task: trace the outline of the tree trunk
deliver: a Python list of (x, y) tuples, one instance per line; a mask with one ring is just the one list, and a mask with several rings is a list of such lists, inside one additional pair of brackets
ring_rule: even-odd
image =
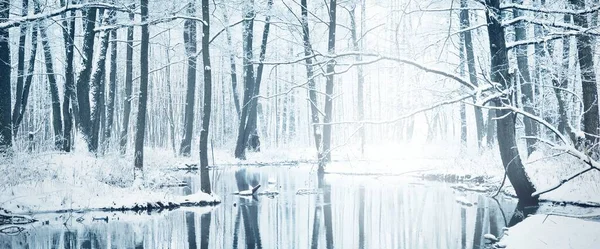
[(144, 141), (145, 134), (148, 92), (148, 64), (149, 34), (148, 25), (146, 22), (148, 18), (148, 0), (140, 0), (141, 14), (141, 22), (142, 24), (141, 29), (140, 64), (140, 83), (138, 111), (136, 122), (134, 167), (139, 173), (143, 172)]
[[(467, 131), (466, 108), (465, 103), (461, 102), (459, 107), (460, 117), (460, 128), (461, 134), (460, 132), (461, 144), (462, 145), (461, 152), (467, 144), (467, 138), (468, 136)], [(466, 75), (465, 69), (466, 60), (465, 53), (465, 36), (463, 32), (459, 38), (459, 57), (460, 61), (459, 66), (459, 72), (462, 78)], [(461, 30), (465, 24), (464, 25), (463, 18), (463, 14), (461, 9)], [(463, 4), (464, 0), (461, 0), (461, 8), (464, 8)]]
[[(257, 114), (258, 96), (260, 91), (260, 87), (264, 65), (262, 62), (264, 61), (266, 52), (268, 38), (270, 27), (270, 21), (271, 15), (266, 15), (265, 25), (263, 31), (261, 43), (261, 49), (259, 57), (259, 63), (254, 84), (254, 88), (252, 94), (252, 98), (250, 101), (250, 106), (247, 123), (245, 128), (244, 135), (247, 142), (248, 149), (252, 151), (260, 151), (260, 142), (257, 129)], [(273, 4), (273, 0), (267, 0), (267, 13), (269, 12)]]
[[(580, 66), (583, 96), (584, 118), (584, 124), (583, 131), (585, 132), (587, 141), (590, 146), (594, 146), (598, 141), (599, 114), (598, 105), (598, 94), (592, 49), (591, 36), (584, 33), (577, 37), (577, 50), (579, 66)], [(588, 28), (588, 15), (574, 15), (574, 24), (584, 29)], [(584, 0), (570, 0), (570, 3), (574, 5), (576, 10), (584, 10), (586, 7)]]
[(21, 94), (20, 101), (21, 99), (19, 110), (19, 114), (16, 119), (17, 120), (12, 120), (13, 123), (12, 126), (13, 127), (12, 134), (16, 138), (18, 131), (18, 129), (23, 119), (24, 114), (26, 110), (27, 105), (33, 77), (33, 73), (35, 68), (36, 57), (38, 45), (37, 38), (38, 40), (38, 32), (37, 23), (33, 25), (32, 30), (31, 49), (30, 56), (28, 64), (27, 74), (25, 78), (25, 82), (21, 93), (16, 94)]
[(91, 91), (89, 86), (93, 61), (94, 37), (94, 33), (97, 10), (96, 8), (91, 8), (87, 10), (86, 18), (84, 20), (85, 25), (83, 46), (82, 50), (83, 54), (83, 68), (78, 77), (77, 84), (77, 95), (79, 111), (78, 115), (79, 117), (79, 128), (82, 133), (90, 151), (94, 151), (91, 134), (92, 130), (89, 93)]
[[(228, 49), (229, 53), (230, 65), (231, 85), (234, 105), (239, 119), (241, 115), (238, 90), (237, 89), (237, 72), (235, 58), (235, 49), (232, 44), (231, 31), (229, 27), (230, 26), (226, 26), (225, 28), (227, 40)], [(223, 18), (225, 25), (230, 25), (229, 24), (228, 14), (224, 10)]]
[[(332, 128), (331, 125), (333, 110), (333, 103), (334, 73), (335, 65), (334, 61), (328, 61), (326, 70), (327, 74), (326, 78), (325, 101), (325, 111), (323, 133), (323, 145), (322, 156), (319, 161), (319, 171), (323, 173), (325, 164), (329, 163), (331, 159), (331, 132)], [(335, 54), (336, 25), (336, 10), (337, 0), (330, 0), (329, 11), (329, 19), (328, 52), (330, 54)]]
[[(10, 52), (9, 41), (10, 43), (9, 34), (9, 28), (2, 28), (0, 31), (0, 153), (7, 153), (12, 147), (12, 137), (11, 106), (11, 69)], [(10, 0), (0, 0), (0, 20), (4, 21), (8, 20), (10, 12)]]
[[(469, 80), (473, 85), (478, 86), (477, 73), (475, 67), (475, 61), (471, 30), (460, 33), (463, 38), (464, 36), (464, 43), (466, 54), (466, 59), (469, 75)], [(474, 106), (475, 119), (476, 125), (477, 141), (478, 147), (482, 147), (482, 140), (484, 135), (484, 131), (483, 116), (481, 108)], [(465, 29), (470, 27), (470, 19), (468, 7), (466, 0), (461, 0), (461, 10), (460, 14), (461, 20), (461, 29)]]
[(254, 1), (252, 0), (245, 3), (244, 10), (243, 35), (243, 55), (244, 89), (243, 104), (241, 113), (235, 152), (234, 153), (235, 157), (239, 159), (246, 159), (245, 152), (247, 137), (245, 134), (246, 127), (252, 94), (254, 90), (254, 68), (251, 62), (253, 57), (252, 46), (253, 35)]
[[(120, 150), (121, 154), (125, 154), (126, 152), (128, 137), (129, 119), (130, 119), (132, 95), (133, 71), (133, 42), (134, 30), (131, 25), (127, 30), (127, 42), (126, 55), (125, 82), (125, 94), (122, 125), (121, 129), (122, 129), (120, 136)], [(135, 22), (135, 14), (131, 13), (130, 12), (129, 17), (131, 22)]]
[[(175, 138), (175, 131), (174, 114), (173, 101), (171, 85), (172, 84), (171, 79), (171, 69), (170, 52), (169, 54), (170, 48), (170, 39), (168, 41), (168, 46), (166, 49), (167, 60), (166, 75), (166, 83), (168, 98), (168, 111), (167, 116), (169, 120), (169, 128), (171, 139), (171, 145), (174, 153), (176, 156), (177, 152)], [(170, 37), (170, 32), (169, 34), (169, 39)]]
[[(92, 83), (92, 87), (91, 120), (92, 128), (90, 136), (91, 143), (90, 152), (96, 152), (98, 151), (101, 121), (101, 116), (104, 112), (105, 86), (105, 81), (106, 57), (108, 48), (109, 32), (107, 31), (103, 31), (100, 37), (100, 50), (99, 57), (96, 63), (96, 67), (91, 79)], [(110, 21), (112, 13), (110, 13), (108, 17), (104, 16), (104, 10), (100, 10), (102, 21), (101, 21), (104, 25), (108, 19)]]
[(74, 53), (75, 27), (75, 21), (71, 18), (75, 18), (75, 11), (70, 11), (69, 13), (70, 21), (64, 20), (62, 25), (66, 28), (63, 31), (63, 36), (65, 44), (66, 65), (65, 68), (65, 83), (62, 109), (64, 130), (63, 133), (63, 140), (62, 149), (66, 152), (70, 152), (71, 148), (71, 141), (72, 123), (73, 113), (70, 108), (71, 100), (75, 106), (75, 83), (73, 63)]
[[(196, 21), (187, 19), (184, 23), (184, 42), (188, 61), (187, 78), (187, 87), (184, 120), (184, 133), (180, 148), (180, 154), (183, 156), (189, 157), (191, 152), (191, 142), (193, 134), (194, 118), (194, 110), (196, 86), (196, 67), (197, 63), (196, 52), (196, 31)], [(194, 2), (196, 1), (190, 1), (187, 12), (189, 16), (195, 16), (196, 8)]]
[(210, 123), (211, 110), (212, 92), (212, 72), (209, 49), (210, 35), (209, 0), (202, 0), (202, 17), (204, 26), (202, 30), (203, 35), (202, 38), (202, 56), (204, 72), (204, 91), (202, 119), (202, 128), (200, 132), (200, 160), (201, 182), (201, 191), (208, 194), (211, 194), (211, 186), (208, 167), (208, 150), (207, 148)]
[(301, 0), (301, 18), (303, 33), (303, 43), (306, 66), (306, 71), (308, 83), (308, 90), (310, 109), (311, 124), (314, 138), (315, 146), (317, 153), (317, 158), (321, 159), (321, 134), (319, 126), (315, 125), (320, 122), (317, 97), (316, 94), (316, 89), (313, 72), (313, 65), (312, 58), (310, 57), (313, 53), (312, 46), (310, 40), (310, 35), (308, 23), (308, 19), (307, 0)]
[[(110, 146), (110, 141), (112, 134), (112, 127), (114, 120), (114, 112), (116, 89), (117, 83), (116, 79), (117, 71), (117, 29), (112, 29), (110, 32), (111, 41), (110, 44), (111, 47), (110, 52), (110, 69), (109, 78), (108, 97), (108, 101), (106, 107), (106, 113), (105, 134), (105, 141), (103, 147), (105, 152)], [(116, 23), (116, 19), (113, 15), (109, 22), (113, 25)]]
[[(516, 144), (515, 131), (515, 115), (508, 110), (502, 109), (496, 110), (497, 122), (497, 137), (502, 160), (507, 176), (515, 190), (519, 200), (527, 202), (535, 202), (538, 200), (531, 196), (535, 189), (527, 174), (521, 161), (520, 155)], [(500, 4), (500, 0), (485, 0), (489, 7), (486, 12), (486, 18), (488, 25), (488, 34), (491, 59), (491, 81), (500, 83), (502, 88), (507, 89), (514, 87), (506, 80), (510, 78), (508, 71), (509, 66), (504, 31), (498, 18), (502, 15), (499, 11)], [(502, 107), (504, 104), (510, 105), (513, 103), (505, 103), (499, 98), (494, 100), (496, 106)], [(512, 99), (511, 95), (506, 97), (508, 100)]]
[[(364, 81), (363, 68), (359, 65), (357, 68), (357, 105), (358, 121), (364, 121)], [(360, 51), (362, 47), (358, 40), (357, 35), (357, 29), (355, 11), (356, 7), (354, 4), (350, 12), (351, 30), (351, 35), (353, 46), (354, 51)], [(364, 155), (365, 133), (364, 126), (359, 127), (359, 134), (361, 155)], [(363, 14), (361, 17), (361, 39), (362, 37), (362, 33), (364, 30), (364, 21), (365, 23), (364, 8), (363, 10)], [(359, 64), (361, 60), (362, 62), (362, 58), (360, 55), (356, 55), (356, 60)], [(360, 1), (364, 3), (364, 0)]]
[(47, 78), (48, 76), (49, 87), (52, 104), (52, 120), (54, 135), (55, 149), (59, 150), (62, 148), (63, 138), (62, 122), (61, 113), (61, 105), (59, 97), (59, 93), (55, 75), (54, 72), (52, 53), (46, 31), (46, 28), (42, 28), (38, 26), (39, 31), (41, 35), (42, 44), (43, 46)]
[[(571, 37), (568, 36), (562, 39), (563, 47), (562, 53), (560, 58), (562, 58), (562, 72), (559, 76), (558, 74), (552, 80), (554, 88), (554, 92), (557, 99), (558, 112), (559, 116), (559, 121), (558, 130), (564, 134), (567, 134), (575, 145), (578, 142), (575, 137), (570, 124), (569, 125), (568, 107), (565, 101), (568, 99), (563, 93), (568, 87), (570, 63), (569, 64), (570, 51), (571, 47), (570, 45)], [(570, 24), (570, 15), (566, 14), (564, 16), (564, 23)]]
[[(25, 75), (25, 49), (26, 39), (28, 27), (32, 25), (27, 24), (23, 24), (18, 28), (20, 28), (20, 32), (18, 52), (17, 77), (16, 87), (15, 102), (13, 109), (12, 117), (12, 121), (16, 120), (20, 112), (22, 94), (23, 90), (23, 83)], [(28, 14), (28, 0), (22, 0), (22, 15), (24, 16)]]
[[(534, 105), (533, 84), (530, 75), (528, 57), (527, 46), (519, 46), (515, 48), (518, 70), (518, 76), (520, 84), (522, 102), (524, 111), (529, 113), (535, 115)], [(537, 135), (537, 131), (535, 123), (532, 119), (523, 117), (523, 119), (525, 130), (525, 136), (529, 137), (533, 137)], [(525, 23), (520, 22), (515, 25), (515, 37), (516, 41), (523, 41), (528, 39)], [(532, 138), (526, 138), (527, 148), (527, 155), (530, 155), (534, 151), (535, 147), (536, 139)], [(514, 9), (513, 14), (515, 18), (522, 16), (521, 10)], [(513, 3), (518, 4), (522, 4), (524, 0), (513, 0)]]

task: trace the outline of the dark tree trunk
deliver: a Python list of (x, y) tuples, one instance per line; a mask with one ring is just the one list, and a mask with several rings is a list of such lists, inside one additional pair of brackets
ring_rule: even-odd
[(321, 137), (320, 126), (314, 125), (320, 122), (317, 98), (316, 93), (316, 88), (314, 79), (313, 66), (312, 58), (309, 57), (313, 54), (312, 46), (310, 40), (310, 35), (308, 23), (308, 19), (307, 0), (301, 0), (301, 18), (303, 33), (303, 43), (306, 66), (306, 71), (308, 83), (308, 92), (310, 104), (310, 108), (311, 124), (314, 138), (315, 146), (317, 153), (317, 158), (321, 159)]
[[(248, 149), (252, 151), (260, 151), (260, 142), (257, 129), (257, 118), (258, 114), (257, 110), (259, 91), (260, 93), (260, 87), (264, 65), (262, 62), (264, 61), (265, 57), (270, 27), (270, 20), (271, 16), (267, 14), (266, 18), (262, 36), (261, 44), (261, 48), (259, 56), (259, 63), (254, 84), (254, 88), (252, 94), (252, 98), (250, 101), (250, 106), (247, 123), (245, 128), (244, 135)], [(267, 13), (269, 12), (273, 4), (273, 0), (267, 0)]]
[(253, 57), (252, 47), (253, 41), (254, 0), (252, 0), (247, 2), (244, 10), (243, 35), (243, 63), (244, 85), (244, 92), (242, 109), (241, 113), (235, 152), (234, 153), (235, 157), (239, 159), (246, 159), (245, 151), (247, 140), (247, 136), (245, 136), (246, 124), (250, 107), (250, 103), (254, 89), (254, 68), (251, 62)]
[(70, 108), (71, 100), (75, 106), (75, 83), (73, 63), (74, 51), (75, 27), (75, 21), (71, 18), (75, 18), (75, 11), (71, 11), (69, 14), (69, 21), (67, 21), (66, 15), (62, 25), (66, 28), (63, 31), (63, 36), (65, 44), (66, 65), (65, 68), (65, 82), (63, 103), (62, 108), (64, 132), (63, 133), (63, 140), (62, 149), (67, 152), (70, 152), (71, 148), (71, 137), (73, 113)]
[(44, 53), (46, 72), (48, 78), (50, 94), (52, 103), (52, 120), (54, 135), (55, 148), (59, 150), (62, 148), (63, 138), (62, 122), (61, 113), (61, 105), (59, 97), (59, 93), (55, 75), (54, 72), (52, 53), (47, 34), (45, 28), (38, 27), (41, 37)]
[[(239, 119), (241, 115), (238, 90), (237, 89), (237, 72), (235, 58), (235, 50), (232, 43), (231, 31), (229, 27), (225, 27), (226, 32), (227, 42), (229, 52), (230, 66), (231, 83), (233, 99), (234, 105)], [(224, 12), (224, 21), (225, 25), (229, 25), (228, 13)]]
[[(100, 37), (100, 52), (96, 67), (92, 77), (92, 96), (91, 119), (92, 128), (91, 133), (91, 143), (90, 152), (97, 152), (99, 147), (100, 129), (102, 123), (101, 121), (101, 117), (104, 112), (105, 86), (106, 57), (108, 48), (109, 35), (109, 31), (104, 31)], [(106, 23), (106, 21), (111, 19), (112, 14), (111, 12), (107, 18), (103, 17), (105, 11), (101, 10), (102, 23)]]
[[(583, 33), (577, 37), (577, 48), (578, 60), (581, 72), (582, 90), (583, 94), (584, 124), (583, 131), (585, 132), (587, 141), (589, 145), (594, 145), (599, 141), (597, 137), (599, 133), (598, 130), (599, 124), (598, 95), (597, 85), (594, 64), (593, 52), (592, 48), (593, 44), (591, 42), (593, 38), (589, 35)], [(588, 15), (574, 15), (574, 24), (584, 29), (588, 28)], [(584, 10), (586, 7), (584, 0), (570, 0), (570, 3), (573, 4), (576, 10)]]
[[(527, 46), (519, 46), (515, 49), (517, 60), (518, 72), (518, 76), (520, 84), (522, 102), (524, 111), (529, 113), (535, 115), (534, 104), (533, 82), (530, 75), (528, 57)], [(525, 130), (525, 136), (529, 137), (533, 137), (537, 135), (537, 127), (535, 123), (532, 119), (524, 117), (523, 119)], [(523, 41), (528, 38), (525, 23), (520, 22), (515, 25), (515, 37), (516, 41)], [(536, 140), (535, 138), (526, 138), (527, 148), (527, 154), (529, 155), (534, 151)], [(522, 16), (521, 10), (514, 9), (513, 14), (515, 18)], [(524, 0), (513, 0), (513, 3), (518, 4), (522, 4)]]
[[(25, 75), (25, 50), (26, 38), (29, 25), (24, 24), (19, 27), (20, 29), (19, 45), (18, 50), (17, 78), (16, 86), (15, 103), (14, 108), (13, 106), (12, 121), (16, 120), (20, 112), (22, 94), (23, 90), (23, 84)], [(22, 0), (22, 15), (24, 16), (28, 14), (28, 0)]]
[(140, 0), (141, 14), (141, 20), (142, 24), (141, 29), (140, 63), (140, 83), (138, 111), (136, 122), (135, 144), (134, 161), (135, 169), (141, 173), (143, 170), (144, 142), (145, 132), (148, 95), (148, 64), (149, 34), (148, 25), (146, 22), (148, 18), (148, 0)]
[(37, 41), (38, 37), (38, 29), (36, 23), (32, 28), (31, 50), (28, 65), (27, 74), (25, 78), (25, 82), (21, 93), (16, 94), (21, 94), (20, 101), (21, 99), (19, 110), (19, 114), (16, 119), (17, 120), (12, 120), (13, 126), (12, 134), (15, 138), (17, 135), (18, 129), (23, 119), (26, 109), (27, 105), (33, 77), (33, 73), (35, 68), (35, 58), (37, 53), (38, 43)]
[[(127, 30), (126, 56), (125, 81), (125, 95), (124, 100), (123, 115), (120, 138), (120, 150), (121, 154), (125, 154), (127, 146), (129, 122), (131, 110), (132, 91), (133, 75), (133, 48), (134, 30), (131, 25)], [(129, 17), (131, 22), (135, 22), (135, 15), (130, 12)]]
[[(10, 43), (9, 34), (9, 28), (0, 29), (0, 153), (7, 153), (12, 147), (12, 136), (11, 107), (11, 69), (10, 52), (9, 41)], [(4, 21), (8, 20), (10, 12), (10, 0), (0, 0), (0, 21)]]
[[(471, 31), (466, 31), (461, 33), (461, 36), (464, 37), (464, 43), (466, 54), (466, 59), (470, 81), (473, 85), (478, 86), (477, 73), (475, 67), (475, 61), (473, 45), (472, 36)], [(482, 141), (484, 134), (484, 129), (483, 116), (481, 108), (474, 106), (475, 119), (476, 125), (477, 141), (478, 147), (482, 147)], [(461, 0), (461, 10), (460, 14), (461, 22), (461, 29), (465, 29), (470, 27), (470, 17), (467, 2), (466, 0)]]
[(89, 93), (90, 89), (90, 82), (93, 60), (94, 38), (94, 31), (97, 12), (97, 8), (91, 8), (87, 10), (86, 18), (84, 20), (85, 25), (83, 46), (82, 50), (83, 54), (83, 68), (78, 77), (77, 84), (77, 94), (79, 113), (78, 112), (79, 120), (79, 128), (82, 133), (90, 151), (94, 151), (91, 134), (92, 130)]
[[(110, 32), (111, 41), (110, 46), (111, 46), (110, 53), (110, 69), (109, 78), (108, 97), (108, 101), (106, 107), (106, 111), (105, 138), (104, 146), (104, 151), (110, 147), (110, 141), (112, 134), (112, 127), (114, 120), (114, 112), (116, 89), (117, 83), (116, 79), (117, 61), (117, 30), (113, 28)], [(114, 16), (110, 20), (110, 24), (115, 24), (116, 20)]]
[[(196, 41), (197, 32), (196, 21), (192, 20), (186, 20), (184, 23), (184, 41), (186, 53), (188, 57), (187, 80), (187, 88), (185, 105), (184, 124), (184, 133), (180, 148), (180, 154), (187, 157), (190, 156), (191, 150), (191, 142), (193, 134), (194, 118), (194, 110), (196, 86), (196, 69), (197, 61), (196, 52), (197, 48)], [(187, 11), (189, 16), (195, 16), (196, 9), (194, 1), (190, 1)]]
[(204, 72), (203, 79), (204, 77), (204, 91), (202, 119), (202, 128), (200, 132), (200, 160), (201, 182), (201, 191), (205, 193), (211, 194), (211, 186), (208, 166), (208, 150), (207, 148), (210, 123), (211, 110), (212, 92), (212, 72), (209, 49), (210, 37), (210, 23), (209, 0), (202, 0), (202, 17), (204, 25), (202, 32), (203, 33), (202, 40), (202, 56)]
[[(535, 202), (538, 200), (531, 196), (536, 191), (527, 174), (521, 161), (520, 155), (517, 147), (515, 135), (515, 116), (510, 110), (498, 109), (495, 116), (502, 118), (497, 119), (497, 137), (502, 160), (507, 176), (515, 190), (519, 200), (527, 202)], [(498, 11), (500, 6), (500, 0), (486, 0), (488, 7), (486, 14), (486, 18), (488, 25), (488, 34), (491, 59), (491, 81), (500, 83), (502, 88), (508, 89), (513, 87), (509, 81), (510, 77), (508, 71), (508, 58), (504, 31), (498, 18), (502, 14)], [(499, 98), (494, 100), (496, 106), (502, 107), (504, 104), (511, 105), (511, 103), (506, 103)], [(502, 99), (512, 99), (512, 95)]]
[[(568, 134), (573, 143), (577, 145), (577, 141), (569, 123), (568, 108), (566, 101), (568, 99), (564, 94), (565, 89), (568, 89), (569, 74), (568, 74), (570, 67), (569, 59), (571, 46), (570, 45), (571, 37), (568, 36), (562, 39), (563, 47), (562, 53), (560, 58), (563, 58), (562, 65), (562, 72), (559, 76), (558, 74), (552, 80), (554, 88), (554, 92), (557, 99), (559, 119), (559, 124), (557, 128), (564, 134)], [(564, 16), (564, 22), (568, 24), (570, 23), (570, 15), (566, 14)]]
[[(327, 64), (327, 70), (325, 96), (325, 110), (323, 132), (323, 143), (322, 156), (319, 161), (319, 171), (323, 172), (325, 164), (329, 163), (331, 159), (331, 132), (332, 128), (331, 124), (333, 111), (333, 100), (334, 76), (335, 62), (330, 60)], [(329, 25), (328, 48), (329, 54), (335, 54), (336, 25), (336, 10), (337, 0), (330, 0), (329, 9), (329, 19), (330, 17)]]

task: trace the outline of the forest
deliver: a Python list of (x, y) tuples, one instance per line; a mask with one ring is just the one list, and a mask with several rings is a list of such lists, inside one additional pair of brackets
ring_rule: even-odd
[[(506, 248), (564, 248), (577, 237), (577, 248), (592, 248), (600, 230), (600, 121), (598, 101), (600, 2), (596, 0), (231, 0), (58, 0), (0, 0), (0, 175), (0, 247), (69, 248), (121, 247), (152, 248), (232, 247), (244, 242), (247, 248), (278, 247), (303, 248), (479, 248), (485, 245)], [(233, 244), (221, 244), (220, 238), (231, 239)], [(106, 215), (106, 225), (94, 223)], [(356, 237), (356, 243), (343, 240), (347, 236)], [(148, 213), (146, 219), (131, 214)], [(237, 236), (240, 226), (245, 235)]]

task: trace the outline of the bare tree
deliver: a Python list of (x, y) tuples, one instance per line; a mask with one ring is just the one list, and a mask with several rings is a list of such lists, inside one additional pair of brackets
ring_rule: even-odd
[[(534, 103), (533, 82), (531, 78), (528, 59), (527, 46), (518, 46), (515, 50), (517, 60), (518, 72), (518, 76), (521, 92), (521, 97), (524, 110), (532, 114), (535, 114)], [(526, 138), (527, 146), (527, 155), (530, 155), (534, 151), (535, 147), (536, 139), (534, 138), (537, 134), (537, 127), (535, 122), (528, 118), (524, 118), (525, 135), (530, 138)], [(528, 37), (525, 23), (521, 22), (515, 25), (515, 37), (516, 41), (522, 41), (527, 39)], [(515, 19), (523, 15), (520, 10), (514, 8), (513, 12)], [(518, 4), (522, 4), (523, 0), (513, 0), (513, 3)]]
[[(248, 149), (252, 151), (260, 151), (260, 142), (257, 129), (257, 119), (258, 113), (257, 108), (261, 82), (264, 65), (263, 60), (264, 62), (265, 57), (270, 27), (270, 14), (268, 13), (266, 17), (265, 23), (262, 36), (259, 58), (259, 63), (257, 69), (256, 76), (254, 79), (254, 83), (252, 95), (252, 98), (249, 103), (250, 107), (249, 108), (247, 123), (244, 132), (244, 136)], [(271, 11), (270, 10), (273, 4), (273, 0), (267, 0), (267, 11)]]
[(134, 167), (139, 172), (143, 172), (144, 144), (145, 132), (148, 95), (148, 64), (149, 34), (147, 21), (148, 17), (148, 0), (141, 0), (140, 2), (142, 27), (141, 28), (140, 64), (140, 84), (139, 97), (138, 112), (136, 122), (135, 144), (134, 159)]
[[(67, 20), (66, 13), (63, 23), (64, 28), (63, 33), (63, 38), (65, 45), (65, 55), (66, 59), (65, 72), (65, 82), (63, 102), (62, 108), (64, 133), (63, 134), (63, 145), (62, 149), (67, 152), (70, 152), (71, 148), (71, 138), (73, 113), (71, 110), (71, 103), (75, 106), (77, 102), (75, 96), (75, 83), (73, 63), (74, 55), (75, 31), (75, 20)], [(69, 18), (75, 18), (75, 11), (69, 11)]]
[[(196, 66), (197, 62), (196, 51), (196, 21), (188, 19), (184, 23), (184, 42), (187, 58), (188, 65), (187, 70), (187, 85), (185, 105), (184, 124), (184, 130), (183, 137), (180, 148), (180, 154), (184, 156), (190, 156), (191, 150), (191, 142), (193, 134), (194, 118), (194, 109), (196, 86)], [(188, 5), (187, 11), (189, 16), (195, 16), (196, 8), (193, 0), (191, 0)]]
[(313, 53), (312, 45), (310, 39), (310, 32), (308, 22), (308, 15), (307, 0), (301, 0), (301, 22), (303, 33), (303, 44), (305, 59), (307, 79), (308, 81), (308, 91), (310, 106), (310, 111), (311, 123), (314, 139), (315, 146), (317, 151), (317, 158), (321, 159), (321, 136), (320, 127), (315, 124), (320, 123), (318, 104), (316, 93), (316, 89), (314, 77), (313, 66), (313, 61), (311, 57)]
[[(595, 145), (598, 141), (599, 116), (598, 101), (598, 95), (596, 75), (594, 65), (592, 37), (585, 33), (577, 36), (577, 52), (579, 65), (581, 73), (581, 77), (583, 97), (584, 117), (583, 124), (584, 122), (583, 130), (590, 145)], [(582, 28), (586, 29), (589, 27), (588, 22), (588, 14), (583, 15), (573, 15), (574, 24)], [(586, 8), (585, 0), (568, 0), (576, 9), (581, 10), (587, 9)]]
[[(532, 201), (536, 201), (537, 197), (532, 197), (535, 189), (527, 174), (524, 169), (516, 143), (515, 130), (515, 114), (506, 109), (496, 109), (497, 123), (497, 136), (501, 157), (507, 176), (515, 190), (519, 199), (526, 202)], [(486, 18), (488, 26), (488, 32), (489, 46), (491, 58), (491, 80), (500, 84), (503, 89), (507, 89), (511, 87), (510, 76), (508, 72), (508, 57), (504, 30), (498, 17), (501, 17), (500, 8), (500, 0), (486, 0), (486, 4), (490, 7), (486, 9)], [(496, 106), (511, 105), (510, 101), (513, 97), (505, 95), (494, 100)]]
[(254, 10), (254, 1), (252, 0), (244, 3), (243, 9), (244, 13), (243, 32), (243, 65), (244, 87), (244, 92), (242, 109), (241, 113), (236, 146), (234, 154), (236, 158), (245, 159), (245, 151), (247, 143), (247, 138), (245, 133), (247, 120), (250, 107), (250, 102), (252, 99), (252, 94), (254, 91), (254, 67), (251, 62), (253, 57), (252, 46), (253, 42)]
[(82, 133), (90, 151), (94, 151), (94, 147), (91, 140), (91, 136), (92, 128), (89, 93), (90, 89), (89, 85), (93, 61), (94, 36), (94, 32), (97, 13), (97, 8), (89, 8), (84, 19), (84, 42), (82, 50), (83, 54), (83, 68), (78, 77), (77, 82), (77, 93), (79, 112), (79, 123), (78, 121), (79, 128)]
[[(322, 156), (319, 160), (319, 171), (323, 172), (325, 164), (331, 161), (331, 130), (332, 128), (331, 124), (333, 112), (333, 101), (334, 79), (335, 62), (331, 60), (327, 62), (326, 71), (325, 102), (325, 109), (323, 132), (323, 143)], [(330, 0), (329, 9), (329, 20), (328, 53), (333, 55), (335, 52), (336, 26), (336, 14), (337, 0)]]
[(42, 45), (44, 50), (44, 54), (46, 69), (47, 76), (49, 85), (50, 94), (52, 102), (52, 121), (54, 133), (55, 147), (57, 149), (62, 149), (63, 137), (62, 123), (61, 110), (61, 105), (59, 97), (59, 93), (56, 78), (54, 71), (52, 53), (47, 34), (46, 33), (46, 29), (38, 26), (41, 35)]
[[(12, 148), (12, 133), (11, 110), (11, 78), (10, 80), (11, 70), (10, 52), (9, 43), (9, 28), (0, 28), (0, 153), (5, 153)], [(4, 21), (9, 18), (10, 10), (10, 0), (0, 0), (0, 20)]]
[[(127, 28), (126, 56), (125, 67), (125, 92), (123, 112), (122, 126), (122, 130), (120, 136), (120, 150), (121, 154), (125, 154), (127, 146), (128, 134), (129, 122), (131, 110), (132, 93), (133, 73), (133, 40), (134, 32), (133, 25)], [(130, 21), (133, 22), (135, 18), (134, 14), (130, 12), (129, 17)]]
[[(479, 85), (477, 78), (477, 73), (475, 67), (475, 60), (473, 44), (471, 30), (468, 30), (461, 32), (461, 36), (464, 41), (465, 50), (466, 54), (466, 64), (468, 69), (469, 77), (470, 82), (475, 86)], [(484, 135), (483, 131), (484, 127), (483, 122), (483, 116), (482, 111), (480, 107), (475, 106), (474, 108), (476, 128), (477, 139), (477, 143), (479, 147), (481, 147), (483, 136)], [(461, 30), (464, 30), (470, 27), (470, 17), (469, 12), (468, 5), (466, 0), (461, 0), (460, 23)]]
[[(115, 99), (117, 84), (116, 76), (117, 74), (117, 34), (117, 29), (112, 29), (110, 32), (110, 40), (111, 38), (110, 47), (110, 69), (109, 76), (108, 97), (108, 101), (106, 107), (106, 118), (105, 131), (104, 138), (105, 136), (105, 141), (103, 146), (105, 150), (109, 148), (111, 136), (112, 136), (112, 126), (114, 121)], [(114, 14), (110, 20), (110, 23), (114, 25), (116, 22), (116, 18)]]
[[(202, 18), (203, 22), (202, 37), (202, 56), (204, 72), (204, 91), (202, 119), (202, 128), (200, 132), (200, 146), (199, 144), (200, 158), (201, 184), (201, 191), (210, 194), (211, 192), (211, 187), (208, 166), (208, 148), (207, 148), (210, 123), (212, 92), (212, 72), (209, 49), (210, 37), (210, 23), (209, 0), (202, 0)], [(208, 221), (210, 223), (210, 217)]]

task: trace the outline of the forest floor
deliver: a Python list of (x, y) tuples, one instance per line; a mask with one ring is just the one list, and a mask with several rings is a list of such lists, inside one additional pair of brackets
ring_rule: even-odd
[(132, 156), (121, 156), (117, 154), (108, 154), (99, 159), (88, 153), (64, 153), (52, 152), (36, 154), (16, 153), (9, 159), (0, 159), (0, 211), (22, 214), (75, 211), (142, 210), (162, 210), (194, 205), (201, 206), (219, 203), (219, 196), (200, 193), (187, 196), (176, 195), (165, 186), (181, 184), (180, 180), (165, 174), (164, 168), (174, 163), (172, 153), (159, 151), (147, 150), (143, 180), (134, 181)]

